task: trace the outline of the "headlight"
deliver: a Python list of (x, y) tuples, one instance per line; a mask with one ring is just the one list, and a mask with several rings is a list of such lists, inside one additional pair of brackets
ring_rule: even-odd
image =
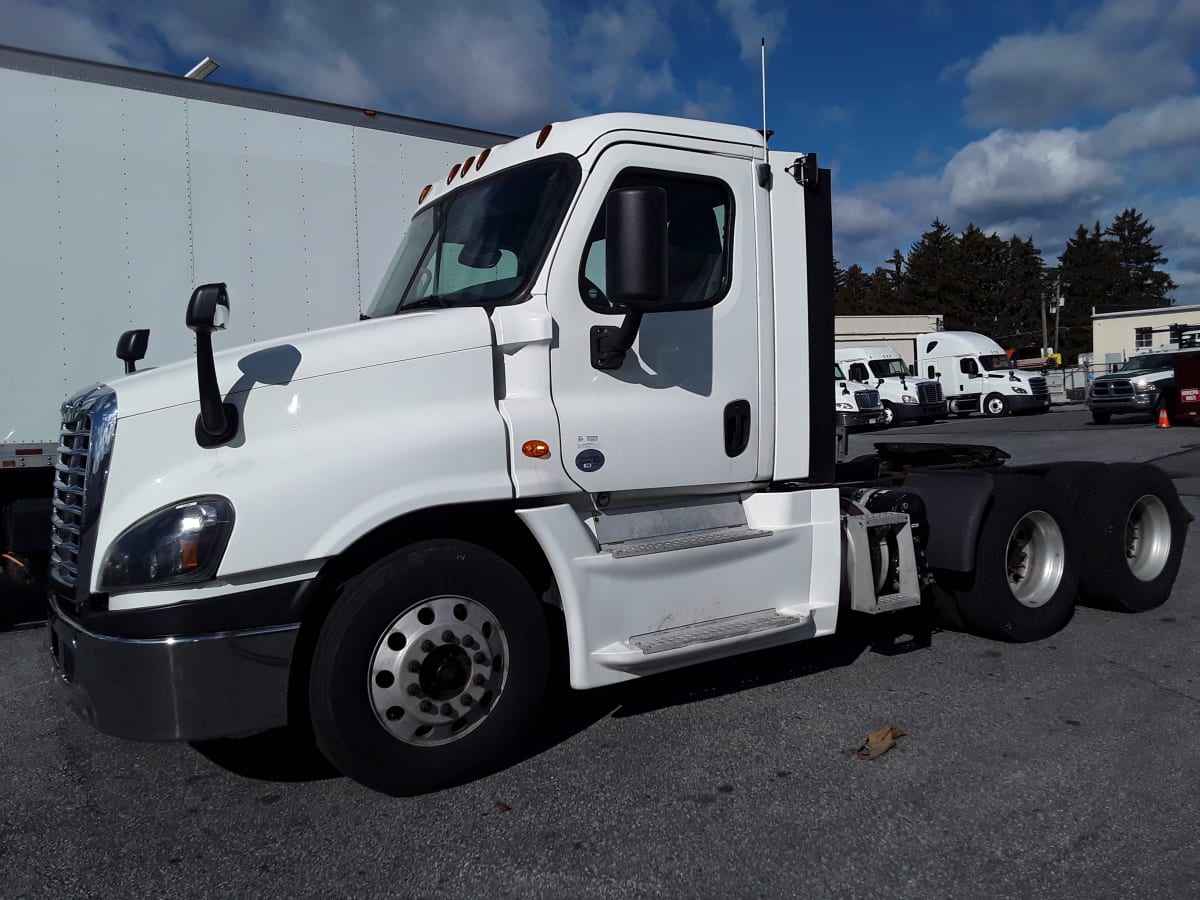
[(1027, 394), (1029, 393), (1027, 389), (1019, 386), (1013, 387), (1013, 391), (1018, 394)]
[(916, 404), (919, 402), (917, 397), (907, 394), (903, 394), (900, 401), (904, 404)]
[(151, 513), (124, 531), (110, 546), (101, 568), (99, 590), (105, 592), (196, 582), (210, 579), (219, 566), (233, 527), (234, 513), (231, 503), (223, 497), (205, 496), (179, 502)]
[(845, 402), (837, 402), (836, 405), (837, 410), (842, 411), (853, 411), (857, 408), (853, 404)]
[(1156, 390), (1156, 385), (1145, 380), (1139, 380), (1134, 382), (1134, 389), (1140, 392), (1146, 392)]

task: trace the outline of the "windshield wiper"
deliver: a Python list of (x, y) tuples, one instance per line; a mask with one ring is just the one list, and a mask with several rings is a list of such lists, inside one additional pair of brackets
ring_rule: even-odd
[(397, 312), (398, 313), (421, 309), (436, 308), (447, 308), (451, 305), (439, 295), (430, 295), (413, 302), (401, 305)]

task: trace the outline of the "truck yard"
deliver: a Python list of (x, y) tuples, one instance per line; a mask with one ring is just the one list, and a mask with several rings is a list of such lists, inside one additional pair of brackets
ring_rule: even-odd
[[(396, 799), (366, 789), (336, 774), (278, 732), (196, 745), (139, 743), (103, 736), (78, 718), (54, 695), (45, 627), (28, 624), (0, 633), (0, 875), (6, 896), (244, 895), (439, 896), (486, 892), (490, 896), (771, 895), (1026, 896), (1186, 895), (1200, 876), (1200, 841), (1188, 824), (1200, 781), (1194, 722), (1200, 699), (1199, 524), (1193, 522), (1179, 580), (1164, 607), (1136, 616), (1080, 607), (1066, 630), (1038, 643), (1006, 644), (938, 628), (919, 610), (854, 624), (848, 632), (586, 692), (561, 693), (549, 705), (531, 748), (516, 764), (491, 776), (434, 794)], [(1042, 416), (957, 420), (851, 436), (851, 455), (868, 451), (874, 441), (934, 441), (995, 444), (1022, 464), (1074, 459), (1154, 462), (1172, 477), (1189, 511), (1200, 516), (1200, 428), (1159, 429), (1135, 420), (1096, 427), (1077, 404)], [(891, 751), (867, 762), (854, 756), (867, 734), (886, 725), (906, 731)], [(37, 588), (5, 597), (2, 624), (37, 618)]]

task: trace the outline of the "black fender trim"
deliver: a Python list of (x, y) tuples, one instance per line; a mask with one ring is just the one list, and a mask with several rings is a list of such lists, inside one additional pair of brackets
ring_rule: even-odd
[(974, 570), (977, 539), (994, 490), (994, 477), (991, 473), (977, 470), (942, 470), (932, 471), (910, 470), (902, 484), (902, 489), (920, 497), (924, 504), (928, 528), (926, 555), (929, 565), (934, 568), (965, 573)]

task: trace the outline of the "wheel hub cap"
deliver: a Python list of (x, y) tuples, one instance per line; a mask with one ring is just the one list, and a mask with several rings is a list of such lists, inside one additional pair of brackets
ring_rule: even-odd
[(1016, 523), (1009, 537), (1006, 554), (1006, 562), (1009, 586), (1014, 596), (1022, 605), (1032, 608), (1041, 607), (1051, 600), (1062, 581), (1065, 564), (1065, 542), (1061, 528), (1052, 516), (1042, 510), (1035, 510), (1026, 514)]
[(1170, 518), (1166, 508), (1161, 499), (1152, 495), (1143, 495), (1134, 505), (1126, 522), (1125, 535), (1125, 555), (1132, 574), (1141, 581), (1153, 581), (1164, 570), (1170, 554), (1172, 536)]
[(484, 606), (462, 596), (431, 597), (411, 607), (394, 620), (379, 638), (372, 654), (368, 680), (369, 700), (380, 724), (396, 738), (408, 744), (431, 746), (452, 742), (474, 730), (487, 718), (506, 682), (508, 651), (507, 640), (497, 620)]

